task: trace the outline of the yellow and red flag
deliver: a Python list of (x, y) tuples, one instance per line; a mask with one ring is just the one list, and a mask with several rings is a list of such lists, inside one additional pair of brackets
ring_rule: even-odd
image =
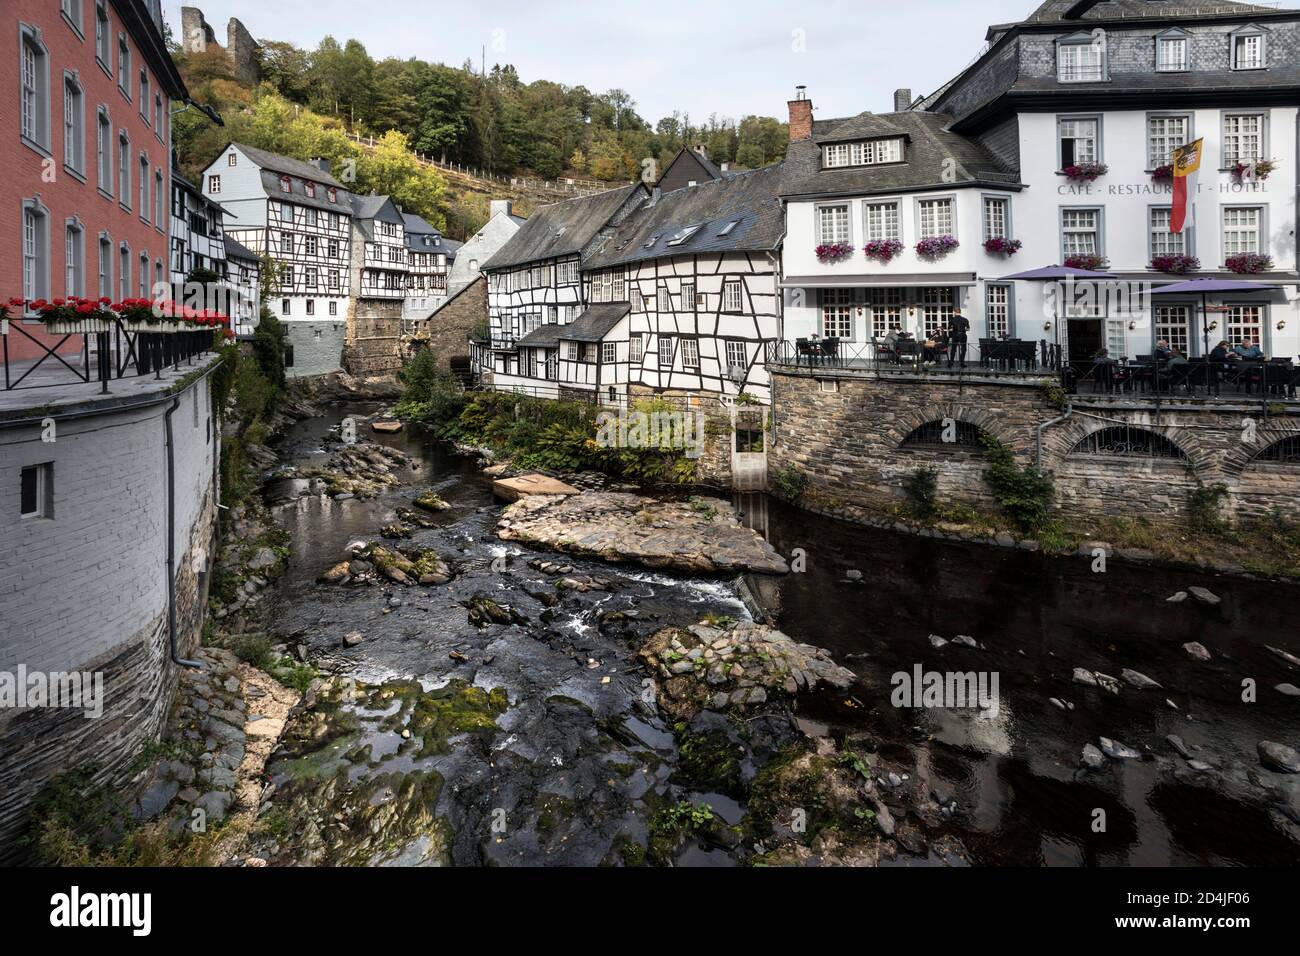
[[(1194, 197), (1196, 193), (1197, 174), (1201, 165), (1204, 139), (1199, 139), (1175, 149), (1173, 155), (1173, 199), (1170, 231), (1175, 234), (1181, 233), (1188, 219), (1189, 207), (1189, 196)], [(1190, 205), (1194, 220), (1194, 204)]]

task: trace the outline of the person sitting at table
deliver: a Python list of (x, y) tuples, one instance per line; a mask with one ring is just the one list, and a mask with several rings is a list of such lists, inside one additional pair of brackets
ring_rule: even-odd
[(1167, 340), (1158, 340), (1155, 346), (1154, 356), (1158, 362), (1166, 362), (1173, 356), (1173, 352)]
[(1259, 345), (1258, 340), (1254, 340), (1247, 344), (1244, 342), (1236, 346), (1233, 351), (1243, 360), (1256, 361), (1261, 361), (1265, 359), (1265, 355)]
[(922, 346), (922, 364), (929, 365), (935, 364), (938, 360), (939, 341), (935, 333), (930, 333), (925, 339)]
[(1209, 361), (1209, 385), (1216, 397), (1220, 394), (1222, 377), (1227, 366), (1234, 354), (1230, 349), (1229, 343), (1225, 340), (1217, 344), (1211, 351), (1208, 357)]

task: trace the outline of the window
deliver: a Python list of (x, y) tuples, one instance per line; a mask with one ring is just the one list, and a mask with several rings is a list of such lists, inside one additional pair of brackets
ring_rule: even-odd
[(631, 363), (637, 364), (642, 361), (644, 349), (644, 341), (642, 336), (638, 334), (633, 334), (629, 340), (629, 357)]
[(336, 269), (332, 269), (328, 271), (328, 287), (331, 289), (335, 289), (339, 288), (340, 282), (340, 271)]
[(850, 242), (849, 217), (849, 208), (848, 204), (820, 206), (817, 210), (818, 222), (818, 240), (819, 244), (846, 243)]
[[(316, 192), (316, 183), (309, 181), (304, 183), (305, 194), (310, 198), (315, 198)], [(391, 235), (390, 228), (390, 224), (382, 221), (380, 224), (382, 234), (387, 235)]]
[(921, 289), (922, 327), (925, 335), (932, 335), (949, 326), (954, 310), (952, 287), (930, 287)]
[(141, 157), (140, 162), (139, 194), (139, 210), (140, 218), (147, 222), (150, 216), (149, 189), (149, 162), (147, 157)]
[(208, 194), (221, 194), (221, 175), (209, 175), (208, 180)]
[(65, 231), (65, 280), (64, 287), (65, 295), (83, 295), (85, 291), (84, 284), (83, 232), (80, 226), (74, 222), (67, 225)]
[(884, 338), (892, 329), (902, 329), (902, 288), (876, 288), (867, 289), (867, 301), (871, 317), (872, 335), (876, 338)]
[(307, 290), (311, 291), (315, 291), (317, 284), (317, 269), (313, 266), (308, 266), (304, 268), (304, 285)]
[(1171, 347), (1184, 355), (1189, 355), (1189, 337), (1190, 311), (1188, 306), (1179, 305), (1153, 307), (1153, 330), (1156, 341), (1166, 340)]
[(725, 281), (723, 287), (723, 312), (737, 313), (742, 311), (743, 306), (742, 283), (738, 281)]
[(1255, 33), (1235, 34), (1232, 43), (1232, 70), (1245, 70), (1262, 69), (1265, 65), (1265, 37), (1261, 34)]
[(295, 211), (293, 205), (289, 203), (279, 203), (279, 216), (282, 221), (293, 225), (295, 217)]
[(578, 343), (571, 341), (565, 342), (566, 360), (576, 362), (578, 359)]
[(989, 283), (985, 285), (986, 297), (986, 310), (985, 314), (987, 335), (994, 338), (1009, 336), (1010, 332), (1010, 286)]
[(1059, 150), (1060, 168), (1064, 169), (1076, 164), (1099, 162), (1099, 120), (1092, 118), (1085, 119), (1058, 119)]
[(292, 233), (285, 231), (280, 234), (280, 248), (281, 254), (292, 255), (294, 250), (294, 242)]
[(125, 35), (119, 35), (118, 54), (118, 87), (125, 97), (130, 100), (130, 66), (131, 58), (130, 49)]
[(1157, 46), (1156, 69), (1160, 72), (1180, 72), (1188, 69), (1187, 53), (1188, 49), (1186, 37), (1162, 37), (1156, 39)]
[(1057, 44), (1057, 74), (1059, 82), (1093, 82), (1105, 80), (1105, 50), (1104, 43), (1090, 38)]
[(304, 236), (304, 252), (306, 255), (315, 256), (318, 250), (318, 240), (316, 236), (310, 235)]
[(164, 199), (165, 193), (162, 169), (156, 169), (154, 176), (154, 194), (155, 214), (154, 223), (161, 231), (165, 226)]
[(20, 476), (21, 493), (20, 498), (20, 518), (53, 518), (53, 462), (48, 462), (21, 468)]
[(288, 176), (282, 176), (280, 179), (280, 188), (283, 193), (290, 193), (292, 189), (291, 182), (291, 178)]
[(147, 298), (149, 291), (149, 258), (147, 252), (140, 253), (139, 263), (138, 296), (141, 298)]
[(118, 199), (122, 206), (129, 209), (132, 195), (131, 191), (130, 176), (131, 167), (129, 139), (123, 131), (119, 135), (118, 154), (119, 180)]
[(106, 237), (101, 237), (98, 244), (98, 272), (97, 295), (101, 297), (112, 297), (111, 260), (112, 253), (111, 240)]
[(40, 42), (35, 33), (25, 28), (20, 28), (21, 49), (20, 72), (20, 134), (29, 144), (47, 152), (50, 147), (49, 114), (49, 61), (45, 46)]
[(129, 246), (123, 244), (119, 250), (119, 299), (129, 298), (130, 292), (130, 279), (131, 263)]
[(690, 239), (702, 227), (699, 225), (692, 225), (682, 229), (667, 242), (667, 246), (678, 246), (682, 245)]
[(1172, 164), (1174, 150), (1188, 142), (1192, 118), (1188, 115), (1177, 116), (1152, 116), (1148, 118), (1148, 168), (1153, 169)]
[(105, 71), (111, 73), (111, 25), (107, 11), (107, 0), (96, 0), (96, 36), (95, 43), (96, 57)]
[(304, 221), (307, 226), (314, 227), (318, 225), (318, 219), (317, 210), (313, 208), (305, 208), (303, 211), (303, 215)]
[(984, 220), (984, 239), (997, 238), (1009, 238), (1009, 200), (1004, 197), (985, 197), (983, 202)]
[(1225, 338), (1232, 344), (1263, 342), (1263, 307), (1258, 305), (1232, 305), (1225, 315)]
[(853, 289), (823, 289), (821, 293), (821, 335), (826, 338), (852, 339), (852, 313)]
[(673, 341), (672, 337), (660, 335), (658, 339), (658, 359), (661, 367), (671, 368), (673, 364)]
[(336, 316), (337, 314), (338, 303), (335, 301), (330, 301), (328, 304), (328, 314), (332, 316)]
[(601, 343), (601, 362), (604, 364), (613, 364), (616, 360), (616, 343)]
[(150, 110), (152, 105), (150, 99), (150, 88), (147, 71), (142, 69), (139, 76), (139, 105), (140, 115), (147, 125), (150, 123)]
[(1223, 212), (1223, 244), (1225, 257), (1245, 253), (1257, 253), (1261, 251), (1261, 229), (1262, 207), (1224, 207)]
[(282, 315), (288, 316), (291, 312), (291, 300), (287, 298), (283, 298), (281, 304), (281, 309)]
[(947, 235), (955, 235), (953, 215), (954, 201), (950, 198), (917, 201), (920, 239), (929, 238)]
[(106, 112), (102, 109), (98, 112), (97, 121), (97, 165), (98, 185), (101, 190), (111, 195), (113, 189), (111, 160), (111, 122)]
[(237, 154), (233, 151), (228, 154), (228, 167), (237, 167)]
[(695, 286), (693, 282), (683, 282), (681, 287), (682, 310), (685, 312), (693, 312), (696, 307), (696, 303)]
[(1152, 458), (1184, 460), (1186, 456), (1178, 446), (1163, 436), (1143, 428), (1122, 425), (1105, 427), (1089, 435), (1075, 445), (1070, 451), (1070, 455), (1095, 455), (1128, 458)]
[(1061, 214), (1062, 218), (1062, 231), (1063, 253), (1064, 257), (1088, 255), (1099, 255), (1101, 247), (1100, 236), (1100, 209), (1064, 209)]
[(48, 217), (43, 210), (33, 204), (26, 207), (23, 213), (23, 231), (22, 240), (23, 262), (22, 284), (23, 298), (30, 299), (47, 297), (49, 289), (49, 252)]
[(659, 312), (664, 313), (672, 312), (671, 297), (669, 291), (666, 285), (660, 285), (658, 288), (658, 298), (657, 307)]
[(730, 340), (725, 342), (726, 358), (726, 364), (729, 369), (746, 369), (748, 364), (746, 344), (742, 341)]
[(823, 164), (825, 168), (834, 168), (850, 166), (873, 165), (901, 162), (903, 158), (903, 141), (898, 138), (884, 139), (858, 142), (829, 144), (823, 147)]
[(619, 302), (626, 301), (626, 294), (625, 277), (621, 272), (617, 272), (612, 275), (610, 294), (610, 301), (615, 302)]
[(577, 283), (579, 275), (579, 264), (578, 260), (568, 260), (557, 263), (557, 283), (560, 285), (569, 285)]
[(898, 201), (880, 203), (868, 203), (864, 206), (866, 240), (901, 240), (900, 216)]
[(73, 76), (67, 75), (64, 81), (64, 165), (75, 172), (84, 173), (84, 115), (82, 90)]
[[(931, 447), (950, 448), (983, 449), (979, 427), (963, 420), (935, 420), (924, 423), (913, 430), (906, 436), (901, 444), (901, 448)], [(955, 425), (955, 433), (950, 426), (950, 422)]]
[(337, 203), (337, 190), (330, 186), (327, 190), (327, 198), (330, 203)]
[(1155, 207), (1150, 210), (1150, 244), (1151, 256), (1185, 255), (1187, 248), (1187, 229), (1177, 234), (1170, 232), (1172, 213), (1171, 207)]
[(1263, 131), (1264, 117), (1259, 114), (1230, 114), (1224, 116), (1224, 165), (1229, 166), (1239, 163), (1249, 163), (1263, 158)]
[(315, 315), (315, 299), (307, 299), (305, 305), (305, 309), (306, 315), (311, 316)]
[(155, 93), (154, 102), (155, 124), (155, 129), (157, 136), (161, 139), (164, 134), (164, 110), (162, 97), (160, 93)]

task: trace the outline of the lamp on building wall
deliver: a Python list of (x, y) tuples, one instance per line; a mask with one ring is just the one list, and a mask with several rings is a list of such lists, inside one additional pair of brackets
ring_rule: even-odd
[(1131, 320), (1128, 325), (1128, 329), (1131, 331), (1135, 331), (1137, 328), (1137, 320)]
[(1278, 331), (1284, 330), (1286, 326), (1286, 321), (1283, 319), (1281, 319), (1277, 322), (1276, 327)]

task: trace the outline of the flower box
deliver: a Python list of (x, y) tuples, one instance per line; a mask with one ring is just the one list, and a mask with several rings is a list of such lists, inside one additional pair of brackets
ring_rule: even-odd
[(1174, 168), (1172, 164), (1164, 164), (1155, 168), (1151, 172), (1151, 177), (1154, 182), (1172, 182), (1174, 175)]
[(1092, 271), (1101, 271), (1106, 269), (1109, 263), (1107, 258), (1099, 255), (1076, 255), (1065, 257), (1064, 267)]
[(895, 239), (870, 240), (864, 247), (864, 251), (867, 257), (885, 264), (903, 252), (904, 246), (902, 242)]
[(815, 254), (819, 262), (826, 264), (834, 264), (845, 260), (853, 256), (854, 248), (851, 244), (838, 242), (818, 245), (815, 250)]
[(46, 331), (58, 335), (87, 334), (94, 334), (111, 331), (113, 327), (112, 320), (95, 318), (85, 319), (56, 318), (43, 321)]
[(916, 245), (915, 250), (918, 256), (925, 259), (934, 259), (942, 257), (958, 247), (960, 243), (953, 235), (942, 235), (922, 239)]
[(1067, 166), (1061, 171), (1066, 178), (1076, 182), (1090, 182), (1108, 173), (1108, 167), (1105, 163), (1086, 162)]
[(1247, 180), (1262, 181), (1268, 179), (1270, 174), (1276, 169), (1276, 162), (1272, 160), (1257, 160), (1253, 164), (1238, 162), (1231, 168), (1231, 175), (1234, 181), (1240, 183)]
[(1150, 264), (1151, 268), (1156, 271), (1169, 274), (1184, 275), (1199, 270), (1200, 264), (1198, 257), (1178, 254), (1153, 257)]
[(1254, 253), (1245, 253), (1229, 257), (1225, 260), (1225, 266), (1229, 271), (1239, 274), (1258, 274), (1266, 272), (1273, 268), (1273, 261), (1271, 256)]
[(1010, 257), (1020, 250), (1024, 244), (1021, 240), (1002, 237), (990, 237), (984, 241), (984, 250), (991, 255), (1004, 255)]

